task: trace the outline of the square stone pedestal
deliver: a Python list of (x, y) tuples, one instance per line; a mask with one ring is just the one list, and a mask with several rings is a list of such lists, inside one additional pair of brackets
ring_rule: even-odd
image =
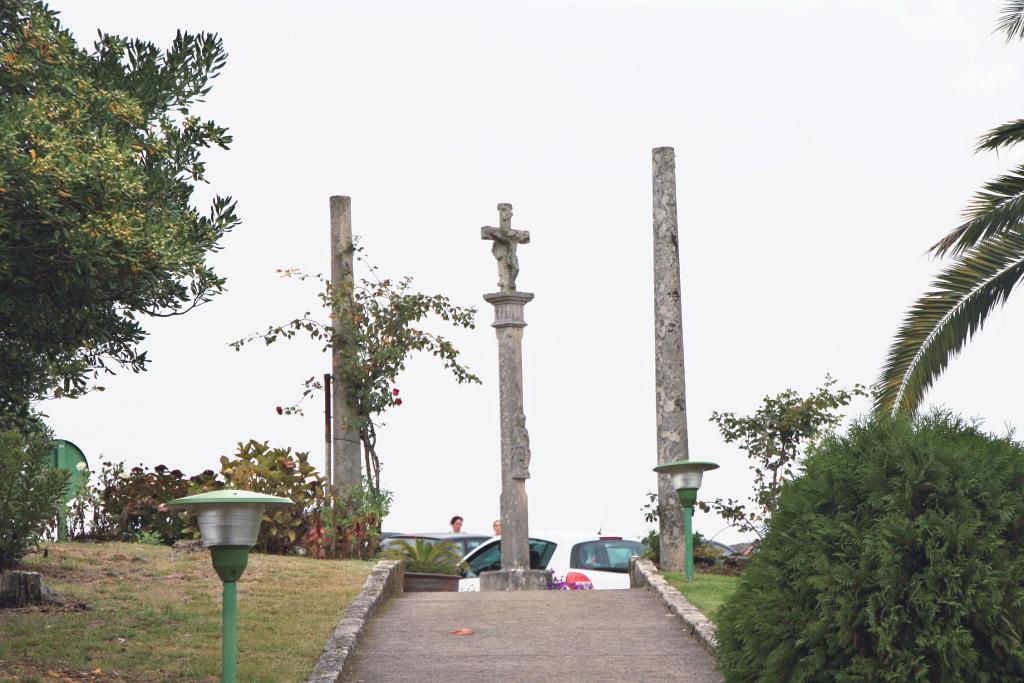
[(517, 569), (489, 571), (480, 573), (480, 591), (511, 591), (546, 590), (549, 576), (548, 572), (541, 570)]

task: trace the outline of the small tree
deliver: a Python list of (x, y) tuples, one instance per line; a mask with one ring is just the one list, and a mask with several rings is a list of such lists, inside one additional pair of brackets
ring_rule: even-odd
[(855, 396), (868, 396), (865, 387), (857, 383), (852, 389), (832, 389), (837, 381), (827, 375), (823, 386), (805, 398), (790, 388), (774, 397), (766, 396), (761, 406), (753, 415), (738, 417), (733, 413), (713, 413), (709, 420), (717, 424), (726, 443), (737, 443), (751, 461), (751, 467), (754, 473), (754, 494), (745, 503), (731, 498), (698, 503), (703, 511), (714, 511), (739, 530), (756, 534), (761, 540), (765, 537), (769, 520), (776, 507), (779, 494), (785, 484), (794, 478), (803, 455), (816, 441), (839, 425), (842, 419), (838, 409), (847, 406)]
[[(367, 266), (371, 278), (361, 278), (354, 287), (335, 288), (322, 274), (310, 275), (295, 269), (280, 270), (282, 277), (317, 280), (323, 288), (318, 296), (321, 304), (329, 313), (327, 320), (312, 318), (310, 312), (283, 324), (270, 326), (266, 331), (232, 342), (236, 351), (255, 340), (262, 340), (266, 345), (304, 333), (321, 345), (324, 352), (330, 353), (339, 334), (349, 352), (341, 356), (340, 385), (334, 390), (346, 392), (356, 411), (357, 424), (364, 452), (366, 477), (373, 493), (380, 493), (380, 461), (376, 448), (380, 416), (386, 411), (403, 403), (395, 383), (409, 356), (416, 352), (426, 352), (440, 359), (445, 369), (450, 371), (458, 383), (479, 382), (478, 378), (459, 362), (459, 352), (450, 341), (418, 326), (425, 319), (433, 315), (456, 327), (474, 329), (476, 309), (456, 306), (441, 294), (429, 295), (411, 291), (412, 278), (407, 276), (397, 280), (379, 278), (376, 267)], [(277, 410), (284, 414), (301, 413), (300, 402), (324, 386), (315, 375), (305, 381), (302, 397), (297, 403)], [(365, 265), (361, 247), (353, 245), (356, 258)], [(335, 319), (341, 322), (337, 331), (330, 322)]]
[(0, 431), (0, 572), (9, 568), (23, 556), (29, 546), (37, 541), (45, 529), (53, 520), (70, 475), (67, 471), (49, 468), (47, 461), (53, 444), (45, 433), (37, 432), (25, 435), (15, 430)]

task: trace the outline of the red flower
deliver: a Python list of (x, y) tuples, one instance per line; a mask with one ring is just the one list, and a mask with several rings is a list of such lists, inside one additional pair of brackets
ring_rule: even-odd
[(169, 511), (169, 508), (167, 504), (163, 503), (162, 503), (158, 506), (157, 510), (161, 512), (165, 512)]
[(400, 398), (396, 398), (394, 402), (396, 406), (398, 406), (402, 405), (402, 399)]
[(277, 406), (276, 409), (276, 411), (278, 415), (282, 415), (283, 414), (283, 410), (281, 406)]
[(399, 391), (396, 387), (392, 392), (393, 396), (398, 396), (400, 392)]
[(294, 461), (290, 460), (286, 460), (284, 464), (285, 469), (286, 468), (291, 469), (295, 467), (295, 465)]

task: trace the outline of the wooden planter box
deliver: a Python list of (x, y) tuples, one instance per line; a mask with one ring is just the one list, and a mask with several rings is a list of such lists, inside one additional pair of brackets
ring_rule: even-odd
[(450, 575), (406, 572), (404, 575), (403, 592), (457, 592), (460, 575)]

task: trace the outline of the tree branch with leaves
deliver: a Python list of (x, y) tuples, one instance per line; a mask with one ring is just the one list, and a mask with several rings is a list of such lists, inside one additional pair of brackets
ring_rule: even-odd
[(753, 415), (738, 416), (734, 413), (713, 412), (710, 421), (716, 423), (726, 443), (735, 443), (749, 458), (754, 475), (754, 494), (746, 502), (729, 498), (697, 503), (704, 512), (714, 511), (737, 529), (764, 538), (781, 489), (797, 476), (803, 455), (826, 434), (836, 428), (844, 418), (837, 410), (848, 405), (855, 397), (868, 395), (864, 386), (857, 384), (851, 389), (832, 389), (837, 381), (826, 375), (825, 384), (804, 398), (791, 388), (775, 396), (767, 396)]
[[(455, 306), (447, 296), (412, 291), (412, 278), (407, 276), (398, 279), (380, 278), (377, 268), (367, 265), (360, 246), (353, 244), (355, 259), (367, 268), (369, 275), (351, 286), (336, 287), (322, 274), (311, 275), (296, 269), (279, 270), (281, 277), (316, 281), (320, 283), (319, 301), (328, 316), (318, 319), (309, 311), (283, 324), (271, 325), (263, 332), (251, 335), (230, 344), (237, 350), (254, 341), (262, 341), (267, 345), (302, 334), (320, 344), (323, 351), (329, 353), (335, 348), (343, 349), (335, 390), (345, 392), (356, 413), (357, 425), (364, 452), (366, 477), (373, 491), (379, 494), (381, 464), (377, 449), (377, 429), (381, 426), (380, 417), (388, 410), (402, 405), (403, 401), (395, 384), (409, 357), (416, 353), (427, 353), (439, 359), (458, 383), (480, 383), (480, 379), (459, 361), (459, 352), (450, 340), (421, 326), (431, 317), (458, 328), (471, 329), (475, 327), (476, 308)], [(316, 375), (304, 381), (302, 396), (295, 404), (277, 408), (280, 414), (302, 414), (301, 401), (324, 388)]]
[[(877, 415), (914, 414), (931, 386), (997, 308), (1001, 307), (1024, 277), (1024, 166), (1019, 166), (985, 184), (975, 195), (964, 212), (962, 221), (929, 249), (935, 257), (952, 256), (953, 260), (936, 277), (931, 288), (911, 306), (894, 338), (875, 387), (874, 411)], [(980, 138), (976, 152), (1008, 150), (1024, 140), (1024, 118), (1002, 124)], [(1007, 3), (1001, 11), (996, 30), (1005, 33), (1007, 41), (1024, 38), (1024, 1), (1015, 0)]]

